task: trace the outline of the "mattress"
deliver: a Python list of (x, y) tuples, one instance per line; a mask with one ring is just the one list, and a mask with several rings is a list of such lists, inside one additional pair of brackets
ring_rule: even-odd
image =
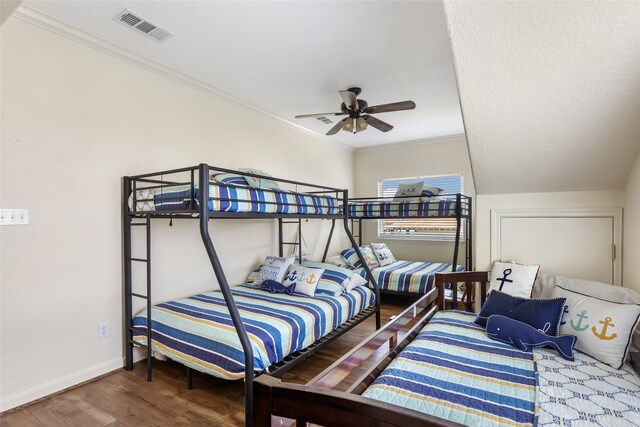
[(617, 370), (592, 358), (576, 350), (574, 361), (563, 360), (556, 352), (545, 349), (535, 349), (539, 385), (537, 402), (539, 407), (538, 426), (556, 426), (575, 427), (588, 425), (595, 426), (640, 426), (640, 379), (630, 366), (626, 365), (621, 369)]
[(423, 201), (410, 201), (406, 202), (390, 201), (389, 200), (383, 201), (378, 200), (374, 201), (349, 202), (349, 216), (356, 218), (399, 218), (422, 217), (456, 217), (456, 198), (431, 198)]
[[(372, 291), (360, 285), (348, 293), (337, 297), (325, 295), (314, 297), (280, 294), (272, 294), (249, 285), (240, 285), (231, 290), (252, 345), (256, 374), (282, 360), (289, 354), (307, 347), (374, 303), (375, 297)], [(225, 379), (239, 379), (244, 377), (244, 353), (221, 292), (213, 291), (152, 306), (152, 350), (194, 369)], [(147, 345), (146, 330), (147, 314), (145, 310), (133, 318), (134, 342), (143, 345)]]
[[(372, 269), (372, 273), (378, 285), (381, 290), (400, 292), (424, 294), (430, 290), (433, 284), (435, 273), (442, 272), (452, 272), (451, 268), (452, 264), (448, 263), (417, 262), (409, 261), (397, 261), (389, 265)], [(361, 268), (356, 270), (362, 277), (367, 278), (365, 270)], [(463, 271), (465, 267), (458, 265), (455, 271)]]
[[(209, 186), (209, 198), (208, 207), (209, 211), (225, 212), (280, 213), (330, 215), (341, 213), (341, 205), (335, 197), (302, 193), (279, 189), (250, 187), (252, 186), (213, 181)], [(198, 209), (200, 189), (196, 187), (192, 190), (190, 185), (145, 189), (138, 189), (135, 193), (135, 212), (146, 212), (182, 210), (189, 210)], [(131, 211), (134, 205), (132, 193), (129, 199), (129, 207)]]
[(483, 328), (472, 323), (476, 314), (456, 311), (439, 311), (418, 335), (387, 367), (365, 392), (363, 396), (408, 408), (466, 425), (483, 426), (516, 426), (533, 425), (535, 418), (536, 381), (533, 352), (522, 352), (511, 346), (488, 338)]

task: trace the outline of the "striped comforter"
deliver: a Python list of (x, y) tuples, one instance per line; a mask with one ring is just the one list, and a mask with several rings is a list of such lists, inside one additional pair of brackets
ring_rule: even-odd
[[(418, 262), (408, 261), (397, 261), (389, 265), (372, 269), (372, 273), (380, 289), (391, 291), (423, 294), (431, 289), (433, 282), (435, 273), (440, 272), (451, 272), (451, 263), (445, 263)], [(362, 277), (367, 278), (366, 273), (364, 269), (355, 269)], [(463, 271), (465, 267), (458, 265), (455, 271)]]
[[(369, 289), (359, 286), (347, 294), (336, 297), (332, 296), (310, 297), (282, 294), (273, 294), (248, 285), (233, 287), (232, 292), (252, 345), (256, 373), (260, 372), (294, 352), (307, 347), (374, 303), (375, 297)], [(238, 379), (244, 376), (244, 353), (221, 292), (216, 291), (199, 294), (189, 298), (165, 302), (152, 307), (152, 350), (194, 369), (225, 379)], [(134, 317), (134, 342), (146, 346), (146, 310)]]
[(509, 345), (489, 339), (483, 328), (472, 323), (476, 314), (454, 311), (441, 311), (436, 314), (420, 333), (389, 365), (363, 394), (363, 396), (412, 409), (463, 424), (477, 426), (518, 426), (533, 425), (536, 411), (536, 380), (535, 365), (532, 353), (520, 351)]
[[(309, 214), (337, 214), (341, 212), (341, 206), (335, 197), (305, 193), (298, 193), (282, 189), (258, 188), (245, 185), (231, 184), (219, 181), (215, 181), (209, 184), (209, 198), (208, 207), (210, 211), (227, 212), (282, 213)], [(135, 212), (182, 210), (191, 210), (198, 207), (199, 188), (194, 188), (192, 197), (192, 190), (190, 185), (135, 190)], [(129, 199), (129, 208), (134, 209), (133, 193)]]
[(349, 216), (357, 218), (396, 218), (419, 217), (456, 217), (456, 198), (431, 198), (423, 201), (410, 201), (406, 202), (390, 201), (373, 201), (349, 202)]

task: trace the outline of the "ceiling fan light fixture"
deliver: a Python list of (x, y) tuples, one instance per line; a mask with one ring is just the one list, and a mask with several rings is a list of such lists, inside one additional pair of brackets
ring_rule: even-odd
[(355, 125), (354, 132), (355, 133), (362, 131), (366, 129), (368, 125), (367, 121), (362, 117), (358, 117), (355, 121)]
[(350, 118), (343, 120), (343, 125), (342, 129), (345, 131), (350, 132), (352, 132), (354, 128), (354, 120)]

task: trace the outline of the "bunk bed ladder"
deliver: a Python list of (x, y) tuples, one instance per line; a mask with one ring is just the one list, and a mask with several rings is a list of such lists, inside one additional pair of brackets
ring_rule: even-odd
[[(134, 194), (134, 207), (136, 203), (135, 196), (136, 193), (135, 188), (131, 189), (131, 180), (125, 177), (123, 196), (124, 206), (123, 225), (124, 249), (123, 253), (124, 257), (125, 312), (125, 325), (126, 349), (125, 353), (126, 359), (125, 370), (133, 370), (133, 349), (134, 345), (133, 336), (133, 324), (132, 305), (133, 298), (146, 299), (147, 319), (146, 329), (147, 341), (147, 378), (149, 382), (152, 380), (152, 348), (151, 325), (151, 215), (148, 214), (144, 216), (144, 222), (134, 222), (132, 215), (128, 213), (127, 207), (129, 194)], [(132, 256), (132, 227), (137, 226), (145, 227), (146, 245), (146, 258), (138, 258)], [(146, 294), (137, 293), (133, 291), (132, 274), (132, 262), (142, 263), (146, 264)]]
[[(279, 256), (282, 257), (284, 256), (284, 246), (286, 245), (293, 246), (297, 248), (298, 259), (297, 260), (300, 265), (303, 261), (302, 256), (302, 228), (301, 230), (302, 219), (300, 218), (292, 220), (286, 220), (282, 218), (278, 218), (278, 224), (279, 246)], [(297, 224), (297, 241), (293, 242), (285, 242), (283, 229), (285, 224)]]
[[(360, 246), (362, 246), (362, 219), (360, 218), (350, 218), (351, 223), (351, 227), (352, 233), (354, 238), (357, 238), (359, 247)], [(357, 223), (357, 231), (356, 233), (355, 227)]]

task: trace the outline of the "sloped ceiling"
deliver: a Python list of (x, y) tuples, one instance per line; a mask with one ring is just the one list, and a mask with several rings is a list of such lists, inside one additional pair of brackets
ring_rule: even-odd
[(640, 2), (469, 2), (445, 1), (445, 7), (457, 76), (460, 98), (477, 192), (481, 194), (623, 189), (640, 149)]

